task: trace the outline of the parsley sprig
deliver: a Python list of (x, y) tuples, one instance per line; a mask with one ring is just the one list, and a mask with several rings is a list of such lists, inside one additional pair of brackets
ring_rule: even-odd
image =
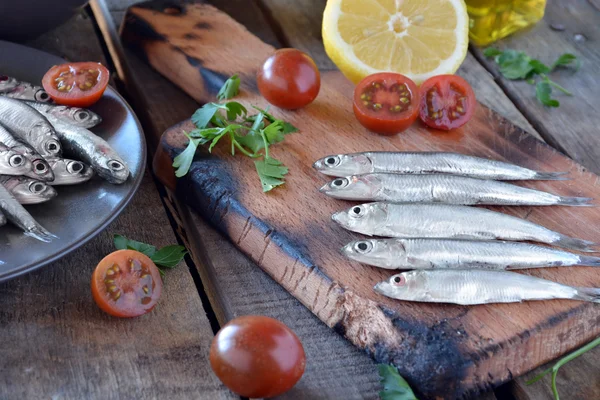
[(379, 394), (381, 400), (418, 400), (409, 385), (404, 378), (400, 376), (396, 368), (387, 364), (378, 364), (378, 368), (381, 382), (383, 386), (383, 390)]
[[(184, 132), (190, 141), (185, 150), (174, 159), (173, 165), (176, 169), (175, 176), (181, 177), (187, 174), (193, 161), (194, 156), (199, 145), (208, 145), (209, 153), (224, 138), (229, 138), (231, 149), (231, 154), (235, 155), (237, 151), (253, 159), (264, 193), (284, 183), (284, 177), (288, 172), (288, 168), (282, 165), (280, 161), (272, 157), (269, 152), (269, 146), (283, 141), (286, 135), (297, 131), (296, 127), (289, 123), (276, 118), (266, 110), (252, 106), (258, 113), (250, 116), (245, 106), (235, 101), (230, 101), (225, 103), (207, 103), (193, 114), (191, 119), (196, 128), (189, 132)], [(219, 93), (232, 93), (232, 89), (226, 89), (235, 75), (224, 84)], [(239, 85), (239, 79), (235, 91)]]
[(113, 238), (114, 244), (117, 250), (127, 249), (139, 251), (149, 257), (157, 266), (161, 275), (164, 276), (164, 269), (171, 269), (178, 265), (179, 263), (187, 253), (185, 247), (177, 245), (170, 245), (158, 249), (154, 246), (149, 244), (129, 239), (121, 235), (115, 234)]
[(226, 81), (219, 91), (216, 98), (220, 101), (233, 98), (239, 93), (240, 79), (237, 74), (235, 74), (226, 80)]
[[(543, 104), (550, 107), (558, 107), (560, 104), (558, 100), (552, 98), (552, 92), (553, 88), (558, 90), (567, 95), (572, 97), (572, 93), (549, 78), (548, 74), (554, 71), (558, 68), (574, 68), (575, 71), (579, 69), (581, 62), (575, 55), (568, 53), (562, 55), (549, 67), (537, 59), (533, 59), (523, 52), (512, 50), (501, 51), (495, 48), (486, 48), (483, 53), (485, 57), (493, 57), (495, 62), (498, 64), (500, 73), (507, 79), (512, 80), (526, 80), (528, 83), (536, 85), (536, 98)], [(540, 79), (536, 81), (538, 75)]]

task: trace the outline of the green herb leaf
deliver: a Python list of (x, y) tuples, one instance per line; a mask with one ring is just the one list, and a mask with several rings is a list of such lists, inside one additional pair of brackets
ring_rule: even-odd
[(263, 192), (267, 192), (271, 190), (275, 187), (284, 184), (283, 178), (288, 172), (288, 167), (283, 166), (281, 162), (273, 158), (265, 158), (262, 160), (258, 160), (254, 162), (258, 174), (263, 188)]
[(486, 57), (495, 57), (502, 54), (503, 52), (500, 50), (495, 48), (489, 47), (490, 48), (486, 48), (483, 52), (483, 55)]
[(231, 121), (235, 120), (238, 116), (245, 116), (247, 113), (247, 109), (241, 104), (237, 102), (233, 101), (225, 103), (225, 107), (227, 110), (227, 118), (230, 122)]
[(127, 243), (128, 239), (122, 235), (116, 234), (113, 237), (113, 239), (114, 245), (117, 250), (122, 250), (127, 249)]
[(511, 80), (524, 79), (535, 69), (530, 65), (531, 59), (525, 53), (521, 52), (509, 53), (509, 56), (506, 52), (499, 56), (498, 61), (500, 72), (506, 78)]
[(255, 154), (259, 151), (264, 148), (264, 142), (261, 136), (258, 131), (250, 130), (247, 134), (242, 136), (238, 136), (237, 139), (238, 143), (245, 147), (249, 149)]
[(381, 400), (418, 400), (406, 380), (399, 375), (395, 367), (385, 364), (378, 364), (379, 373), (383, 387), (383, 389), (379, 394)]
[(558, 107), (560, 104), (558, 100), (551, 98), (551, 94), (552, 90), (551, 86), (549, 82), (544, 80), (537, 83), (536, 86), (536, 96), (539, 101), (543, 104), (549, 107)]
[(270, 123), (274, 123), (278, 121), (282, 124), (283, 128), (282, 132), (285, 134), (296, 132), (299, 130), (295, 126), (290, 123), (276, 118), (272, 115), (268, 113), (268, 110), (263, 110), (257, 107), (254, 106), (252, 107), (259, 111), (263, 114), (265, 119), (267, 119)]
[(176, 177), (181, 177), (187, 174), (190, 168), (194, 158), (198, 145), (202, 139), (192, 139), (184, 132), (189, 139), (188, 145), (179, 155), (174, 158), (172, 166), (176, 168), (175, 173)]
[(166, 246), (157, 251), (151, 258), (154, 263), (159, 266), (166, 268), (172, 268), (178, 265), (187, 253), (185, 247), (177, 245), (169, 245), (171, 246)]
[(197, 128), (202, 129), (206, 128), (220, 108), (221, 109), (229, 110), (225, 105), (214, 103), (208, 103), (203, 106), (194, 112), (191, 118), (192, 122), (196, 125)]
[(562, 55), (552, 64), (551, 70), (553, 70), (560, 67), (569, 67), (573, 66), (576, 72), (580, 67), (581, 65), (581, 61), (574, 55), (570, 53), (566, 53)]
[(540, 75), (549, 73), (551, 70), (551, 68), (547, 66), (538, 60), (534, 59), (530, 60), (529, 64), (532, 68), (532, 72)]
[(135, 241), (127, 238), (121, 235), (116, 234), (113, 238), (114, 245), (118, 250), (127, 249), (135, 250), (141, 252), (151, 258), (155, 253), (157, 249), (153, 246), (142, 242)]
[(237, 74), (235, 74), (226, 80), (224, 84), (219, 91), (216, 98), (220, 101), (227, 99), (230, 99), (234, 97), (239, 93), (240, 79)]
[(209, 152), (212, 152), (212, 150), (214, 147), (222, 137), (226, 135), (230, 130), (230, 127), (226, 127), (228, 128), (220, 128), (220, 132), (212, 138), (211, 144), (210, 145), (208, 149)]

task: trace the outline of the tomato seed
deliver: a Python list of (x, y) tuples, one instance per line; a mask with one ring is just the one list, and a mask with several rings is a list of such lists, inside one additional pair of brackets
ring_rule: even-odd
[(148, 286), (143, 286), (142, 288), (145, 294), (148, 294), (149, 290)]
[(113, 300), (117, 301), (120, 297), (121, 296), (121, 292), (120, 290), (114, 294), (113, 294), (112, 298), (113, 296)]
[(117, 286), (113, 285), (112, 285), (107, 288), (109, 292), (113, 293), (117, 291), (118, 291), (118, 290)]
[(104, 281), (106, 285), (114, 283), (114, 279), (105, 279)]

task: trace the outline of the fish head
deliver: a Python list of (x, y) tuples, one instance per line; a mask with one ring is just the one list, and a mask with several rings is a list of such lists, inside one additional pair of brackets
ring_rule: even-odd
[(72, 120), (75, 125), (80, 126), (84, 128), (91, 128), (97, 125), (102, 122), (102, 118), (97, 114), (89, 110), (83, 108), (71, 107), (64, 107), (64, 110), (62, 107), (55, 112), (60, 113), (65, 113)]
[(17, 87), (19, 83), (15, 78), (0, 74), (0, 93), (5, 93), (11, 91), (16, 87)]
[(35, 157), (31, 160), (33, 167), (31, 171), (25, 175), (31, 178), (46, 182), (51, 182), (54, 180), (54, 176), (53, 172), (48, 163), (45, 159)]
[(121, 184), (125, 182), (129, 176), (129, 170), (126, 164), (121, 160), (116, 158), (112, 158), (108, 155), (104, 155), (93, 164), (93, 166), (98, 174), (100, 176), (109, 182), (115, 184)]
[(383, 183), (376, 174), (368, 174), (345, 177), (339, 177), (321, 187), (319, 191), (334, 198), (350, 200), (366, 200), (373, 199), (373, 197), (383, 189)]
[(29, 160), (22, 154), (2, 144), (0, 147), (0, 166), (2, 170), (10, 171), (10, 175), (23, 175), (28, 173), (32, 171), (33, 166), (30, 160)]
[(55, 197), (57, 194), (56, 190), (51, 186), (43, 182), (29, 178), (22, 177), (16, 178), (14, 184), (10, 190), (14, 197), (22, 204), (37, 204), (45, 202)]
[(377, 203), (368, 203), (354, 206), (346, 210), (332, 214), (332, 220), (333, 220), (348, 230), (360, 232), (367, 234), (378, 226), (385, 223), (387, 219), (387, 203)]
[(372, 172), (372, 162), (370, 158), (363, 154), (358, 153), (356, 154), (351, 154), (329, 155), (315, 162), (312, 166), (318, 171), (327, 175), (343, 177), (353, 175), (358, 175)]
[(52, 181), (52, 185), (68, 185), (81, 183), (89, 180), (93, 175), (93, 171), (90, 167), (79, 161), (60, 158), (52, 158), (47, 160), (54, 175), (54, 180)]
[(394, 239), (366, 239), (351, 242), (342, 248), (342, 253), (347, 257), (353, 260), (366, 264), (388, 269), (396, 269), (395, 265), (399, 262), (406, 258), (404, 246), (400, 240)]
[(43, 157), (59, 157), (62, 152), (62, 147), (52, 127), (49, 123), (40, 123), (33, 126), (30, 136), (32, 140), (28, 140), (29, 144), (40, 153)]
[(422, 301), (426, 300), (427, 293), (426, 288), (426, 274), (421, 271), (415, 270), (400, 273), (392, 276), (386, 281), (379, 282), (374, 286), (374, 290), (378, 293), (391, 298), (409, 301)]
[(36, 101), (47, 103), (48, 102), (52, 102), (52, 99), (44, 89), (38, 86), (33, 86), (29, 89), (32, 94), (33, 99)]

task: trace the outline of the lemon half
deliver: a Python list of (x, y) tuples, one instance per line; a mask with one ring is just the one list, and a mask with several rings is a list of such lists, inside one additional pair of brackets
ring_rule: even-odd
[(396, 72), (408, 76), (418, 84), (434, 75), (451, 74), (457, 70), (466, 56), (468, 45), (468, 18), (464, 0), (328, 0), (324, 13), (322, 32), (325, 49), (328, 55), (347, 78), (356, 83), (368, 75), (380, 72)]

